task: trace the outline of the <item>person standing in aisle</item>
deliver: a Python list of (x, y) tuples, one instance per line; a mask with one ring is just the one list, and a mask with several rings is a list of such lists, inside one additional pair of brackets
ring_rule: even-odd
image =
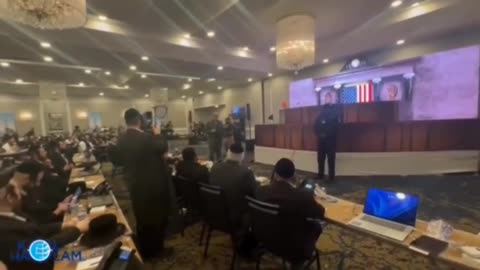
[(314, 126), (314, 131), (317, 137), (317, 151), (318, 173), (318, 178), (323, 180), (325, 173), (325, 158), (328, 162), (329, 181), (333, 181), (335, 178), (335, 169), (336, 153), (338, 129), (340, 121), (339, 115), (337, 109), (333, 103), (333, 99), (330, 92), (325, 95), (325, 103), (322, 107), (321, 112), (316, 118)]
[(131, 196), (132, 204), (137, 226), (137, 233), (139, 249), (142, 256), (146, 261), (170, 256), (173, 250), (164, 248), (165, 233), (167, 226), (168, 216), (170, 211), (169, 172), (167, 166), (160, 153), (166, 152), (166, 147), (162, 142), (160, 135), (160, 127), (153, 128), (153, 134), (142, 129), (144, 121), (140, 112), (132, 108), (126, 111), (124, 117), (126, 122), (127, 128), (126, 132), (119, 137), (118, 147), (125, 170), (127, 183)]
[(232, 121), (231, 115), (225, 119), (224, 133), (223, 144), (223, 148), (225, 155), (225, 157), (228, 152), (229, 148), (234, 142), (234, 127)]
[(219, 118), (218, 113), (214, 113), (211, 120), (207, 124), (206, 128), (208, 136), (209, 154), (209, 159), (214, 162), (222, 161), (222, 149), (223, 129), (223, 125)]

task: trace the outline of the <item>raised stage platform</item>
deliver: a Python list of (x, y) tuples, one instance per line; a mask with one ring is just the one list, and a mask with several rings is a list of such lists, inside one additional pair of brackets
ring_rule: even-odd
[[(342, 122), (339, 128), (337, 143), (337, 175), (417, 175), (474, 172), (479, 172), (480, 144), (480, 119), (435, 120), (423, 121), (399, 121), (396, 116), (396, 103), (365, 104), (343, 105), (338, 108)], [(281, 157), (289, 157), (294, 161), (298, 169), (311, 172), (317, 172), (317, 161), (316, 152), (318, 140), (313, 131), (313, 122), (323, 108), (319, 106), (290, 109), (285, 110), (285, 124), (267, 125), (256, 125), (255, 130), (255, 160), (260, 163), (273, 164)]]
[[(383, 152), (353, 153), (337, 153), (337, 175), (348, 176), (371, 175), (424, 175), (453, 173), (474, 172), (478, 171), (480, 151), (430, 151), (428, 152)], [(286, 157), (293, 160), (298, 170), (317, 173), (317, 159), (315, 151), (300, 150), (255, 146), (255, 161), (264, 164), (274, 165), (279, 158)]]

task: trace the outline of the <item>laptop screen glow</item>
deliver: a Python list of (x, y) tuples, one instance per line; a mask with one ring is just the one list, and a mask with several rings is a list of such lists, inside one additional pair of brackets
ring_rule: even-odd
[(411, 226), (415, 226), (417, 211), (419, 203), (419, 197), (397, 192), (392, 192), (375, 189), (369, 189), (367, 197), (364, 207), (364, 213), (376, 217)]

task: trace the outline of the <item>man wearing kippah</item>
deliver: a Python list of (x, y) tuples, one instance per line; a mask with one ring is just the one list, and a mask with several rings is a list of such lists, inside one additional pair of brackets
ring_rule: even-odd
[(253, 172), (247, 167), (241, 164), (243, 157), (244, 150), (241, 144), (235, 143), (230, 146), (225, 162), (216, 163), (211, 169), (210, 174), (210, 183), (217, 186), (220, 186), (224, 191), (229, 210), (231, 222), (236, 229), (240, 229), (242, 226), (244, 216), (247, 211), (247, 203), (244, 196), (253, 196), (257, 186)]

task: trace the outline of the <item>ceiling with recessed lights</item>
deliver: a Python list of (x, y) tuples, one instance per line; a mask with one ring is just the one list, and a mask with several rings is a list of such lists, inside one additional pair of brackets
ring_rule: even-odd
[[(262, 79), (284, 72), (276, 68), (274, 47), (275, 39), (276, 21), (289, 14), (306, 13), (314, 15), (316, 19), (316, 64), (321, 65), (369, 52), (394, 46), (418, 42), (480, 25), (480, 9), (479, 0), (427, 0), (423, 1), (359, 0), (194, 0), (88, 0), (89, 20), (82, 29), (45, 31), (6, 21), (0, 21), (0, 90), (18, 88), (35, 89), (30, 84), (42, 81), (62, 81), (69, 86), (68, 95), (79, 96), (98, 95), (100, 90), (106, 96), (144, 96), (151, 88), (169, 88), (169, 96), (176, 97), (197, 95), (201, 92), (216, 91)], [(23, 95), (27, 90), (18, 90)]]

